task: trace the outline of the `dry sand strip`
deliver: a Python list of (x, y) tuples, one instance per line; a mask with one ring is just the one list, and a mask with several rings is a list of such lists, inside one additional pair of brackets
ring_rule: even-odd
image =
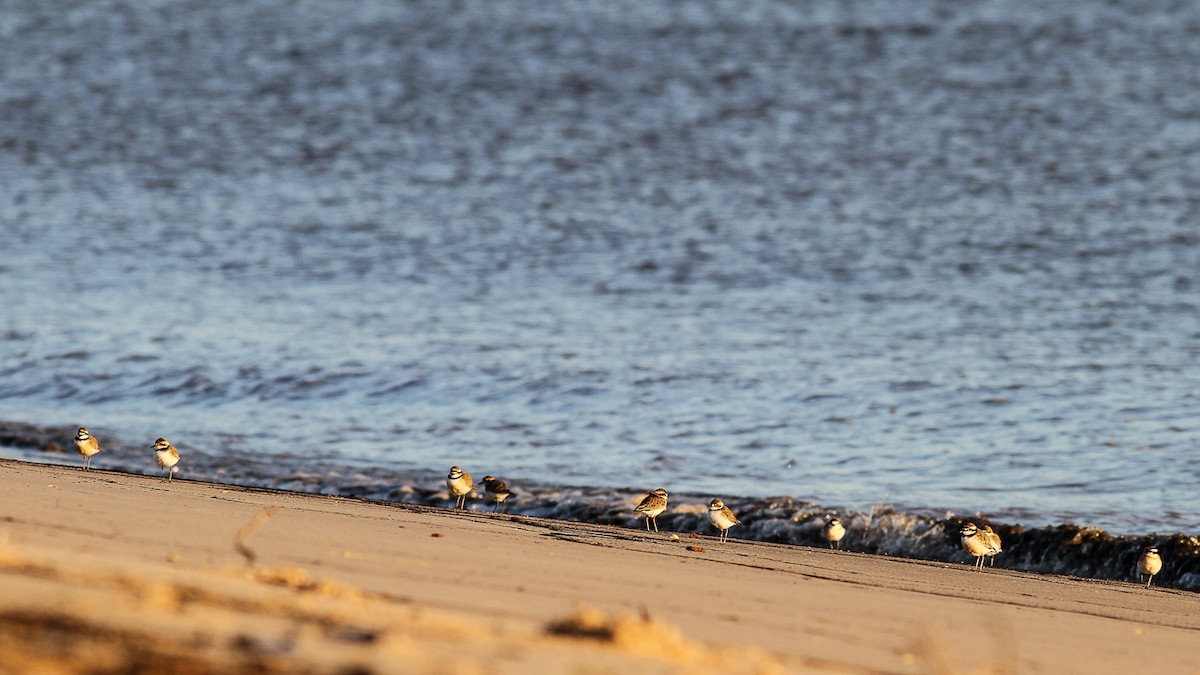
[(1055, 673), (1114, 672), (1200, 673), (1200, 594), (1110, 582), (872, 556), (813, 548), (646, 533), (642, 530), (256, 489), (6, 461), (0, 465), (0, 672), (233, 672), (592, 673), (625, 672), (765, 672)]

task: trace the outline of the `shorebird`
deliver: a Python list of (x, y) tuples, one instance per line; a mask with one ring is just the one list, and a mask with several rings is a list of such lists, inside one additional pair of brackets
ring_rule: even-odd
[(1153, 576), (1157, 574), (1162, 568), (1162, 561), (1156, 546), (1149, 546), (1144, 549), (1138, 561), (1138, 568), (1139, 574), (1138, 579), (1140, 584), (1142, 575), (1149, 575), (1146, 584), (1146, 588), (1150, 587)]
[(1002, 551), (1002, 543), (998, 534), (993, 531), (990, 525), (984, 525), (981, 529), (980, 536), (983, 536), (993, 551), (987, 555), (989, 566), (994, 566), (994, 559), (996, 555)]
[(961, 543), (965, 551), (976, 558), (975, 567), (981, 570), (985, 556), (1000, 552), (995, 549), (990, 541), (977, 527), (974, 523), (968, 522), (962, 526), (960, 531)]
[(504, 481), (489, 475), (482, 479), (489, 501), (494, 502), (493, 512), (503, 506), (502, 512), (506, 512), (506, 500), (513, 494)]
[(654, 521), (654, 530), (659, 532), (656, 517), (666, 511), (668, 492), (663, 488), (658, 488), (647, 495), (635, 508), (635, 512), (645, 515), (646, 519), (646, 527), (649, 532), (650, 526), (650, 522)]
[(731, 527), (741, 523), (730, 509), (719, 498), (715, 498), (710, 502), (709, 509), (709, 519), (713, 526), (720, 530), (720, 539), (723, 544), (728, 538), (728, 532)]
[(472, 491), (477, 487), (471, 475), (457, 466), (452, 466), (448, 475), (446, 483), (449, 489), (456, 499), (456, 503), (455, 508), (466, 508), (466, 501)]
[(840, 549), (840, 542), (845, 535), (846, 530), (839, 519), (835, 517), (829, 520), (822, 528), (822, 536), (828, 543), (830, 548)]
[(164, 438), (159, 437), (155, 442), (154, 449), (156, 463), (167, 471), (167, 476), (166, 480), (170, 481), (174, 468), (178, 463), (180, 459), (180, 455), (177, 449)]
[(74, 447), (81, 455), (85, 457), (85, 470), (90, 470), (90, 465), (91, 457), (101, 451), (98, 441), (94, 436), (91, 436), (87, 428), (80, 427), (74, 440)]

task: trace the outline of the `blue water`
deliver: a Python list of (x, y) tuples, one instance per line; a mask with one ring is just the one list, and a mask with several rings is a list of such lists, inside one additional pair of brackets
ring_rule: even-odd
[(242, 3), (173, 2), (3, 3), (0, 19), (0, 420), (58, 427), (86, 425), (110, 446), (95, 464), (153, 472), (152, 440), (165, 435), (185, 453), (180, 475), (312, 488), (439, 482), (450, 464), (528, 484), (757, 497), (781, 495), (857, 510), (884, 503), (915, 512), (974, 514), (1031, 525), (1073, 522), (1129, 534), (1200, 530), (1199, 390), (1200, 320), (1200, 22), (1188, 4), (1148, 3), (764, 2), (430, 3), (254, 1)]

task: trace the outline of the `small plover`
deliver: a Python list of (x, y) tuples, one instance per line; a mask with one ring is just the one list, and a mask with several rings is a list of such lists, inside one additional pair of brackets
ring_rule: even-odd
[(989, 566), (994, 566), (994, 560), (996, 555), (1002, 551), (1002, 543), (999, 535), (992, 530), (991, 526), (985, 524), (980, 530), (980, 536), (984, 537), (991, 548), (991, 552), (987, 554), (987, 558)]
[(723, 543), (727, 541), (729, 529), (733, 526), (742, 523), (727, 506), (726, 507), (720, 498), (715, 498), (710, 502), (708, 515), (713, 526), (720, 530), (720, 541)]
[(492, 476), (488, 475), (482, 479), (489, 501), (494, 502), (493, 513), (500, 507), (502, 512), (506, 512), (506, 500), (514, 494), (508, 487), (505, 482)]
[(960, 530), (960, 540), (965, 551), (976, 558), (975, 567), (981, 570), (985, 556), (999, 553), (993, 547), (991, 542), (983, 534), (974, 523), (966, 522)]
[(74, 440), (74, 447), (81, 455), (85, 457), (85, 470), (90, 470), (90, 463), (92, 456), (100, 452), (101, 450), (97, 439), (91, 435), (87, 428), (79, 428), (76, 436)]
[(467, 499), (473, 490), (477, 487), (471, 475), (457, 466), (452, 466), (448, 475), (446, 483), (451, 493), (456, 499), (455, 508), (466, 508), (466, 503)]
[(647, 495), (635, 508), (635, 513), (642, 514), (646, 517), (646, 527), (649, 532), (650, 527), (650, 522), (654, 521), (654, 530), (659, 532), (656, 517), (666, 511), (668, 492), (663, 488), (658, 488)]
[(1156, 546), (1148, 546), (1143, 551), (1138, 561), (1139, 583), (1140, 583), (1142, 575), (1149, 575), (1146, 584), (1146, 588), (1150, 587), (1153, 576), (1157, 574), (1162, 568), (1162, 560)]
[(827, 541), (830, 548), (840, 549), (840, 542), (846, 534), (846, 530), (839, 518), (833, 517), (822, 527), (822, 537)]
[(158, 465), (167, 471), (167, 476), (166, 480), (170, 481), (175, 467), (178, 463), (180, 459), (180, 455), (177, 449), (164, 438), (159, 437), (155, 442), (154, 448), (155, 460)]

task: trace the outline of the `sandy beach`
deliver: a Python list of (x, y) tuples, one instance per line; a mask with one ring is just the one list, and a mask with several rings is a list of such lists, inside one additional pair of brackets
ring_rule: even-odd
[(1200, 672), (1200, 598), (1195, 593), (1084, 579), (893, 558), (736, 540), (722, 546), (716, 539), (579, 523), (295, 493), (6, 461), (0, 463), (0, 670), (7, 672), (394, 672), (433, 673), (537, 672), (836, 672), (967, 673)]

